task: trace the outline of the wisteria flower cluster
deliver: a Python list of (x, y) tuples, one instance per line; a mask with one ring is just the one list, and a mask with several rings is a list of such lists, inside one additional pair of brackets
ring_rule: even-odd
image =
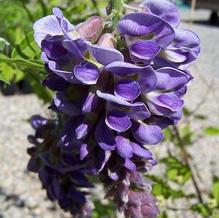
[(164, 135), (161, 131), (170, 125), (176, 125), (182, 115), (183, 102), (182, 97), (186, 93), (187, 85), (192, 78), (187, 69), (198, 57), (200, 52), (199, 39), (192, 31), (177, 28), (180, 22), (179, 14), (175, 5), (166, 0), (146, 0), (137, 8), (137, 12), (125, 14), (118, 22), (117, 29), (112, 32), (107, 27), (105, 18), (94, 16), (82, 23), (75, 26), (66, 19), (60, 9), (54, 7), (53, 15), (47, 16), (35, 22), (33, 26), (35, 39), (42, 51), (42, 58), (49, 76), (42, 82), (45, 86), (54, 91), (54, 97), (49, 108), (56, 114), (55, 119), (47, 119), (37, 115), (33, 116), (31, 121), (36, 134), (29, 136), (29, 141), (35, 146), (27, 150), (31, 158), (28, 165), (29, 170), (38, 174), (43, 186), (46, 190), (49, 198), (54, 201), (58, 201), (62, 209), (70, 212), (75, 217), (91, 217), (91, 212), (88, 201), (89, 191), (94, 185), (88, 179), (93, 176), (97, 176), (104, 186), (106, 191), (106, 197), (112, 198), (119, 210), (124, 212), (125, 217), (138, 218), (155, 218), (159, 213), (155, 200), (151, 193), (151, 185), (149, 181), (145, 180), (143, 174), (152, 168), (157, 163), (149, 149), (151, 145), (157, 144), (163, 140)]

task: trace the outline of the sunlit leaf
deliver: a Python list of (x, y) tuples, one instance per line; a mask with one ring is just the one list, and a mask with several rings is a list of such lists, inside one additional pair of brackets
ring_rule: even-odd
[(155, 176), (146, 176), (149, 178), (154, 182), (152, 189), (152, 193), (156, 196), (161, 196), (165, 198), (165, 199), (172, 198), (172, 199), (185, 197), (186, 195), (182, 192), (184, 191), (180, 190), (174, 189), (169, 186), (166, 181), (165, 182), (162, 178)]
[(208, 127), (206, 128), (205, 128), (204, 132), (208, 135), (219, 135), (219, 128), (217, 127)]
[(167, 214), (165, 213), (167, 212), (163, 212), (157, 217), (160, 218), (168, 218)]
[(192, 130), (190, 124), (186, 124), (185, 126), (181, 131), (181, 133), (183, 145), (192, 145), (193, 141), (194, 132)]
[(196, 204), (195, 204), (191, 206), (191, 210), (195, 211), (196, 212), (204, 217), (209, 217), (211, 213), (210, 209), (209, 209), (207, 204), (202, 203), (198, 203)]
[(217, 203), (218, 207), (219, 205), (219, 179), (217, 178), (215, 178), (212, 186), (212, 194)]
[(161, 160), (160, 162), (165, 164), (166, 166), (166, 175), (168, 179), (175, 182), (179, 184), (185, 184), (191, 177), (191, 172), (189, 168), (182, 162), (176, 158), (174, 157), (169, 157)]
[(9, 83), (13, 80), (14, 76), (14, 69), (10, 67), (7, 63), (0, 63), (0, 80), (4, 81), (6, 83), (11, 84)]
[(207, 116), (200, 114), (196, 114), (198, 115), (194, 115), (195, 118), (199, 120), (206, 120), (207, 118)]
[(106, 204), (102, 204), (99, 200), (95, 200), (94, 203), (95, 208), (94, 208), (92, 216), (92, 218), (113, 218), (117, 217), (115, 215), (115, 211), (116, 211), (112, 203), (110, 202), (109, 202)]
[(39, 47), (37, 45), (34, 40), (33, 36), (33, 32), (29, 32), (25, 37), (21, 42), (21, 43), (16, 46), (12, 52), (12, 53), (11, 57), (14, 58), (31, 59), (39, 59), (40, 51)]

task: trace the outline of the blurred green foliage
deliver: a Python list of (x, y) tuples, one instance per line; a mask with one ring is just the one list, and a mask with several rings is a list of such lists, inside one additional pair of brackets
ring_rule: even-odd
[(88, 16), (104, 13), (104, 9), (106, 6), (106, 1), (96, 0), (78, 0), (74, 1), (70, 0), (50, 0), (46, 1), (42, 0), (0, 0), (0, 18), (1, 22), (0, 35), (0, 80), (6, 84), (17, 83), (25, 79), (31, 86), (34, 92), (45, 102), (51, 102), (52, 94), (49, 90), (42, 86), (41, 82), (46, 76), (43, 64), (40, 58), (40, 50), (34, 41), (33, 37), (32, 26), (36, 20), (51, 13), (52, 8), (56, 6), (60, 7), (68, 18), (73, 24), (77, 24), (85, 20)]

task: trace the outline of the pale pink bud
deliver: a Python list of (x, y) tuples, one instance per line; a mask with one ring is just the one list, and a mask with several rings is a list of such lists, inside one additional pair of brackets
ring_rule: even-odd
[(76, 29), (80, 36), (81, 37), (87, 40), (94, 42), (98, 39), (100, 35), (104, 28), (104, 22), (103, 18), (102, 18), (98, 16), (95, 16), (91, 17), (84, 22), (77, 26)]
[(116, 41), (114, 37), (111, 33), (106, 33), (102, 35), (98, 42), (98, 45), (101, 47), (115, 48), (116, 44)]

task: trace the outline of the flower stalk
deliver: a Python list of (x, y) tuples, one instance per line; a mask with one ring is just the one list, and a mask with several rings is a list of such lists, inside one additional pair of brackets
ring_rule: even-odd
[(111, 1), (112, 7), (112, 16), (113, 14), (112, 23), (112, 29), (114, 29), (114, 31), (116, 27), (119, 20), (122, 15), (123, 9), (123, 0), (113, 0)]
[(203, 199), (200, 188), (199, 187), (198, 182), (196, 180), (195, 176), (188, 158), (188, 153), (185, 147), (182, 139), (179, 132), (178, 128), (175, 126), (173, 126), (173, 129), (175, 133), (177, 141), (178, 141), (179, 147), (181, 151), (184, 161), (186, 165), (190, 171), (191, 173), (191, 177), (193, 185), (197, 195), (198, 199), (200, 203), (203, 203)]

